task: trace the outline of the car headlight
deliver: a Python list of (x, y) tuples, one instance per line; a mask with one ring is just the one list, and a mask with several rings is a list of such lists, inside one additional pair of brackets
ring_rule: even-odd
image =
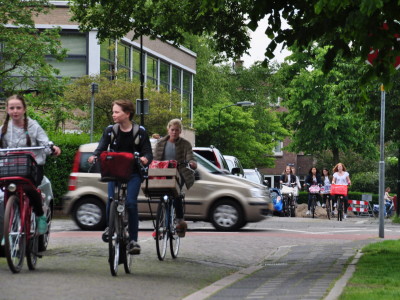
[(250, 188), (251, 196), (251, 197), (256, 198), (265, 198), (266, 196), (266, 194), (264, 190), (257, 188), (252, 188), (251, 190)]

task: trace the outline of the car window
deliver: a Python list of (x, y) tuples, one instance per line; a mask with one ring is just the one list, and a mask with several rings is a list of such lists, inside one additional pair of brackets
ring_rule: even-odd
[(200, 155), (205, 158), (209, 161), (213, 163), (214, 164), (216, 164), (214, 153), (210, 151), (206, 150), (202, 151), (204, 150), (194, 150), (194, 152), (198, 153)]
[(255, 173), (245, 173), (246, 179), (247, 179), (253, 182), (257, 183), (261, 183), (260, 177), (256, 174), (258, 173), (253, 172)]
[(90, 169), (90, 173), (100, 173), (100, 168), (98, 160), (96, 164), (96, 165), (92, 167), (91, 166), (88, 162), (88, 158), (94, 153), (88, 152), (81, 152), (79, 168), (79, 172), (88, 173)]
[(229, 168), (227, 169), (231, 171), (234, 166), (234, 165), (233, 161), (229, 160), (226, 160), (227, 163)]
[(194, 153), (194, 154), (196, 158), (197, 162), (207, 169), (207, 171), (211, 173), (218, 174), (222, 173), (220, 169), (216, 167), (213, 163), (203, 157), (203, 156), (196, 153)]

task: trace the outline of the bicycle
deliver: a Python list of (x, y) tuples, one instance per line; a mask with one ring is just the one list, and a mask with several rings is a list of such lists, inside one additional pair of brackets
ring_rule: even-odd
[(335, 195), (337, 206), (337, 217), (338, 221), (342, 221), (343, 220), (344, 210), (344, 199), (347, 195), (347, 189), (348, 189), (347, 185), (338, 185), (332, 184), (331, 187), (331, 195)]
[(332, 212), (331, 208), (331, 204), (330, 191), (330, 185), (324, 185), (326, 186), (322, 186), (320, 190), (321, 194), (322, 195), (326, 195), (326, 201), (325, 206), (327, 214), (327, 218), (330, 220)]
[[(188, 162), (183, 162), (178, 164), (176, 168), (153, 169), (149, 169), (148, 177), (142, 187), (146, 196), (148, 197), (150, 206), (150, 198), (159, 198), (159, 203), (157, 209), (156, 220), (154, 226), (155, 230), (154, 236), (156, 243), (157, 257), (162, 262), (165, 258), (169, 240), (170, 251), (172, 258), (177, 259), (180, 247), (180, 237), (176, 227), (177, 223), (176, 219), (175, 200), (180, 196), (184, 204), (185, 195), (182, 191), (184, 183), (180, 174), (179, 167), (184, 165), (186, 170), (187, 169), (194, 172), (190, 167)], [(153, 179), (150, 177), (161, 177), (167, 177), (164, 179)]]
[(26, 192), (38, 193), (38, 196), (43, 200), (41, 192), (36, 185), (41, 183), (38, 182), (38, 171), (36, 162), (31, 151), (49, 149), (52, 151), (53, 143), (46, 146), (41, 146), (1, 149), (0, 152), (8, 152), (4, 155), (0, 156), (0, 187), (4, 194), (4, 204), (5, 208), (4, 217), (4, 226), (5, 254), (9, 268), (14, 273), (19, 273), (22, 268), (25, 255), (26, 257), (29, 270), (35, 270), (37, 265), (38, 259), (43, 257), (39, 252), (39, 235), (36, 222), (36, 218), (32, 204)]
[(281, 190), (283, 205), (283, 212), (284, 216), (295, 217), (296, 215), (296, 207), (294, 199), (295, 189), (296, 183), (290, 183), (291, 187), (290, 188), (289, 184), (283, 184), (285, 183), (281, 184)]
[(130, 179), (133, 170), (129, 168), (115, 168), (119, 164), (125, 166), (134, 164), (139, 165), (139, 153), (133, 153), (104, 152), (100, 155), (101, 173), (101, 181), (106, 182), (111, 181), (115, 182), (114, 189), (114, 193), (112, 198), (110, 198), (108, 241), (109, 257), (108, 261), (112, 276), (117, 276), (119, 265), (123, 263), (126, 274), (130, 274), (133, 260), (128, 248), (129, 243), (128, 220), (128, 215), (125, 207), (127, 195), (127, 184)]
[(308, 191), (311, 195), (311, 213), (313, 218), (315, 218), (316, 212), (315, 213), (317, 206), (317, 196), (319, 193), (320, 189), (319, 185), (311, 185), (308, 189)]

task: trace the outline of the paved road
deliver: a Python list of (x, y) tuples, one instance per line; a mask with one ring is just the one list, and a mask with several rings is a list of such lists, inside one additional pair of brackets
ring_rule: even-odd
[[(130, 299), (134, 298), (147, 299), (275, 299), (322, 299), (326, 294), (330, 284), (343, 272), (345, 264), (364, 244), (378, 241), (378, 220), (353, 218), (342, 222), (303, 218), (274, 218), (262, 222), (251, 224), (240, 232), (225, 233), (214, 231), (208, 223), (189, 223), (190, 231), (182, 242), (182, 247), (178, 260), (172, 260), (169, 256), (163, 263), (157, 260), (151, 233), (151, 222), (141, 222), (140, 242), (142, 246), (142, 254), (134, 259), (134, 274), (126, 275), (121, 272), (117, 278), (111, 277), (107, 262), (107, 246), (100, 241), (101, 232), (83, 232), (78, 230), (70, 220), (57, 220), (53, 222), (51, 241), (46, 255), (39, 263), (37, 272), (29, 272), (25, 266), (22, 273), (14, 275), (9, 272), (4, 258), (0, 259), (0, 299), (23, 299), (28, 292), (31, 299), (86, 299)], [(400, 226), (385, 224), (385, 238), (400, 238)], [(42, 287), (44, 281), (46, 286)]]

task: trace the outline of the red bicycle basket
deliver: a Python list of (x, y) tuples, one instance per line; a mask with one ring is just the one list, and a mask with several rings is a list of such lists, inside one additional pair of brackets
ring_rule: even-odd
[(330, 194), (333, 195), (340, 195), (347, 196), (348, 190), (348, 186), (346, 185), (338, 185), (332, 184), (331, 187)]
[(100, 168), (102, 181), (125, 181), (129, 180), (133, 172), (134, 160), (134, 154), (125, 152), (111, 152), (105, 151), (100, 154)]

